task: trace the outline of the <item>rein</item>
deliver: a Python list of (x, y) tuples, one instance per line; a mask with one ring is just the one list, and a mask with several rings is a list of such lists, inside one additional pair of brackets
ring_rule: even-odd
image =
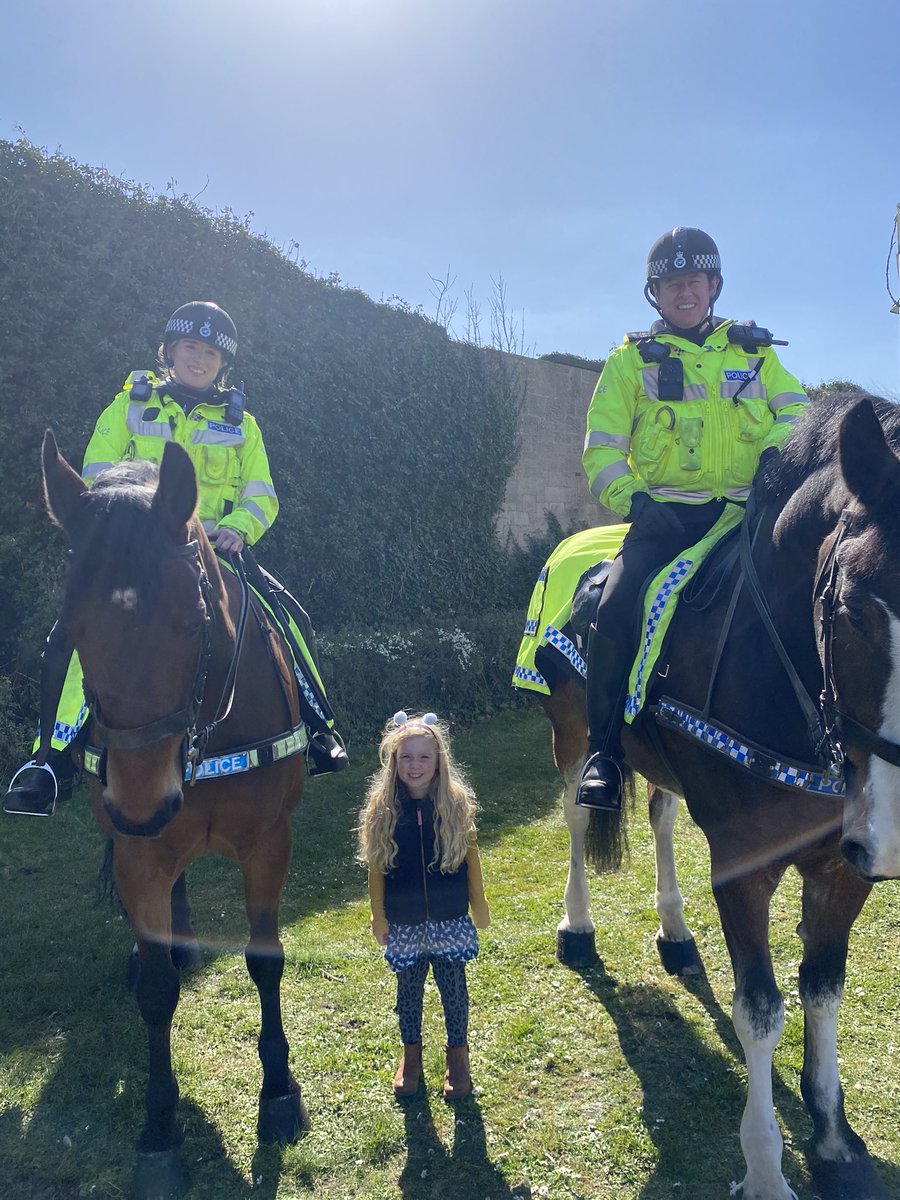
[[(698, 711), (664, 696), (655, 707), (656, 719), (664, 725), (697, 740), (773, 782), (825, 794), (842, 795), (845, 757), (843, 742), (852, 741), (866, 753), (900, 767), (900, 744), (888, 740), (842, 711), (838, 704), (833, 661), (834, 617), (840, 571), (838, 553), (842, 540), (852, 527), (852, 516), (845, 508), (816, 579), (813, 598), (821, 610), (821, 659), (824, 684), (817, 703), (810, 695), (795, 668), (775, 626), (753, 558), (754, 535), (751, 541), (750, 522), (746, 517), (740, 527), (740, 570), (722, 627), (703, 710)], [(745, 585), (794, 691), (807, 725), (817, 763), (816, 767), (800, 763), (748, 742), (732, 730), (710, 719), (709, 710), (722, 652), (730, 633), (741, 590)]]
[[(198, 541), (194, 540), (170, 549), (172, 557), (193, 558), (198, 568), (198, 584), (204, 616), (200, 646), (188, 703), (179, 710), (144, 725), (124, 729), (109, 726), (103, 720), (101, 707), (96, 693), (85, 685), (85, 699), (100, 737), (101, 749), (97, 764), (97, 774), (104, 784), (106, 754), (109, 749), (133, 750), (153, 745), (177, 733), (184, 734), (181, 749), (182, 771), (192, 787), (196, 784), (207, 744), (215, 731), (228, 717), (233, 707), (237, 673), (243, 646), (249, 602), (249, 586), (240, 556), (233, 556), (232, 564), (241, 586), (241, 602), (236, 629), (235, 644), (214, 719), (198, 731), (197, 719), (204, 702), (207, 678), (212, 651), (212, 593), (209, 579), (200, 557)], [(181, 805), (170, 802), (144, 823), (130, 822), (103, 800), (105, 811), (117, 831), (128, 836), (154, 837), (176, 814)]]

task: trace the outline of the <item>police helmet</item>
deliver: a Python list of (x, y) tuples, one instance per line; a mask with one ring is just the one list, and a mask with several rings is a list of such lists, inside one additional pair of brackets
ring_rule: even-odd
[(701, 271), (718, 276), (718, 284), (712, 299), (713, 304), (719, 298), (723, 284), (719, 251), (713, 239), (702, 230), (690, 227), (677, 227), (658, 238), (650, 249), (647, 261), (647, 280), (644, 291), (650, 303), (657, 307), (652, 298), (652, 285), (665, 278), (675, 275)]
[(181, 306), (172, 314), (165, 328), (163, 343), (164, 358), (169, 366), (169, 347), (178, 340), (191, 339), (210, 344), (222, 353), (225, 366), (231, 366), (237, 349), (237, 330), (231, 318), (221, 307), (210, 301), (195, 301)]

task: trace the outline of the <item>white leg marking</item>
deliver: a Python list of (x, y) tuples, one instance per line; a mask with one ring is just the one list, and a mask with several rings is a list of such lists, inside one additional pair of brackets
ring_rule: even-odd
[[(869, 771), (860, 804), (848, 807), (849, 815), (843, 831), (868, 851), (871, 874), (892, 879), (900, 878), (900, 768), (873, 756), (869, 764)], [(900, 744), (900, 620), (889, 613), (890, 655), (891, 667), (883, 701), (881, 726), (878, 731), (887, 741)]]
[(817, 1108), (828, 1125), (816, 1147), (817, 1152), (824, 1160), (848, 1162), (853, 1159), (837, 1123), (841, 1111), (840, 1100), (840, 1082), (837, 1049), (837, 1023), (842, 994), (840, 990), (830, 996), (803, 1001), (807, 1035), (807, 1044), (804, 1068), (807, 1085), (815, 1092)]
[(657, 788), (650, 805), (649, 817), (655, 843), (656, 883), (655, 908), (661, 922), (658, 937), (668, 941), (682, 942), (692, 940), (693, 936), (684, 919), (684, 901), (677, 882), (673, 832), (678, 810), (678, 799), (673, 793)]
[(733, 1007), (733, 1024), (745, 1054), (748, 1076), (748, 1094), (740, 1129), (740, 1140), (747, 1167), (746, 1176), (740, 1185), (733, 1190), (745, 1200), (798, 1200), (785, 1180), (781, 1170), (783, 1139), (775, 1118), (772, 1085), (772, 1063), (774, 1051), (783, 1032), (784, 1018), (783, 1003), (773, 1015), (772, 1027), (766, 1031), (755, 1027), (741, 998), (736, 998)]
[(580, 770), (580, 763), (579, 770), (572, 775), (567, 773), (563, 798), (564, 814), (569, 832), (570, 844), (569, 867), (564, 896), (565, 916), (557, 927), (559, 932), (593, 933), (595, 928), (590, 916), (590, 896), (585, 865), (584, 842), (590, 816), (590, 810), (577, 806), (574, 801)]

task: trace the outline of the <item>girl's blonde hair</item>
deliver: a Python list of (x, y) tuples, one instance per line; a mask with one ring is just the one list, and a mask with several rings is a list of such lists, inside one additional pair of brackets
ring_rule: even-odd
[(412, 717), (399, 725), (392, 719), (385, 728), (379, 748), (381, 768), (370, 780), (358, 830), (359, 843), (358, 860), (383, 873), (387, 873), (395, 864), (398, 848), (394, 835), (399, 811), (397, 757), (400, 746), (410, 736), (429, 735), (435, 739), (437, 750), (437, 770), (428, 790), (434, 806), (435, 852), (432, 864), (445, 873), (453, 873), (465, 859), (475, 827), (476, 805), (474, 795), (462, 771), (451, 756), (447, 726), (442, 722), (427, 723), (420, 717)]

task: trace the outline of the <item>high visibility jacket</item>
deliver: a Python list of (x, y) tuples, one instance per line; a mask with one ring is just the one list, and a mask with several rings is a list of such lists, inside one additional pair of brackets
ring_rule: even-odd
[[(100, 415), (85, 453), (82, 476), (90, 484), (106, 468), (125, 459), (160, 462), (166, 443), (174, 440), (186, 450), (194, 464), (198, 485), (200, 518), (208, 534), (217, 528), (228, 528), (237, 532), (247, 544), (253, 545), (273, 523), (279, 508), (262, 435), (253, 416), (245, 412), (239, 427), (226, 422), (226, 403), (199, 402), (188, 414), (175, 399), (154, 387), (147, 401), (133, 401), (131, 391), (134, 375), (144, 376), (144, 372), (130, 373), (121, 392)], [(155, 386), (160, 382), (151, 375), (147, 375)]]
[(762, 451), (781, 447), (808, 401), (798, 380), (784, 369), (771, 346), (747, 351), (726, 337), (732, 321), (722, 321), (700, 346), (669, 332), (664, 322), (658, 320), (649, 332), (655, 341), (669, 348), (669, 358), (682, 363), (683, 394), (680, 400), (659, 400), (659, 362), (643, 360), (637, 340), (648, 335), (631, 335), (608, 358), (589, 406), (583, 462), (593, 495), (616, 514), (627, 517), (634, 491), (647, 491), (657, 500), (700, 504), (715, 498), (746, 500)]

